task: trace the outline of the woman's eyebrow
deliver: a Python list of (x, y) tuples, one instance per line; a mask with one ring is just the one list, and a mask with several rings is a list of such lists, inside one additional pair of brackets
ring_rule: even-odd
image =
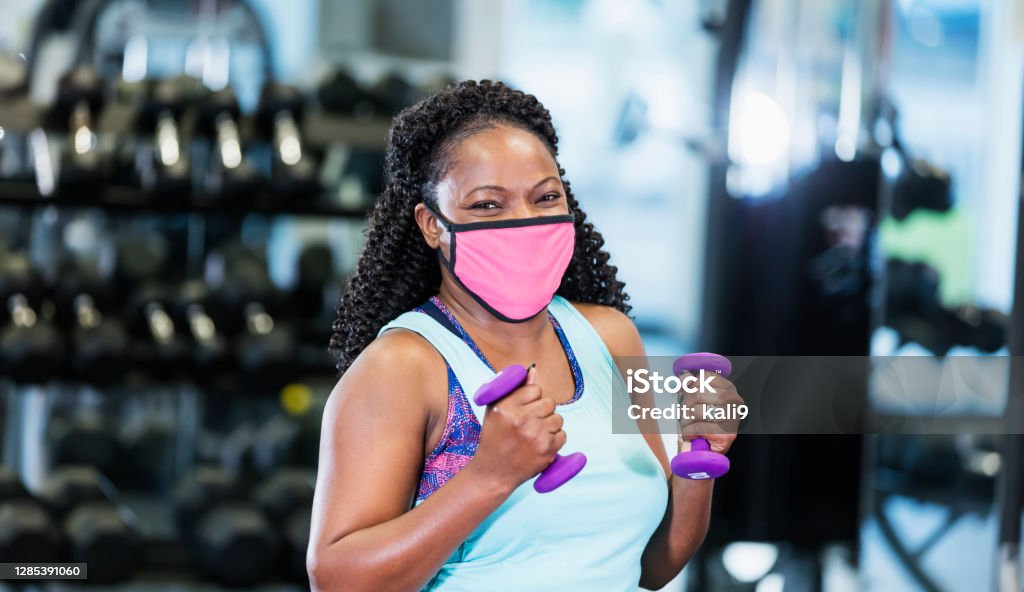
[[(466, 194), (466, 197), (479, 190), (489, 190), (499, 192), (507, 192), (507, 189), (501, 186), (493, 185), (482, 185), (484, 186), (479, 186), (473, 189)], [(557, 180), (557, 177), (553, 176), (548, 176), (535, 184), (533, 188), (534, 190), (546, 183), (552, 180)]]

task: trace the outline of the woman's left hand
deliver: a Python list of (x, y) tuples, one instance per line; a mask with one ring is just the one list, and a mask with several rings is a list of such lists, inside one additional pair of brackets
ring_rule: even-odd
[[(740, 420), (735, 415), (735, 409), (744, 402), (733, 383), (723, 376), (716, 374), (709, 384), (715, 392), (702, 392), (681, 395), (681, 402), (695, 411), (691, 418), (679, 420), (679, 452), (690, 450), (690, 440), (697, 437), (706, 439), (712, 451), (725, 454), (735, 440)], [(723, 415), (724, 419), (714, 419), (714, 408), (719, 408), (718, 413)], [(707, 408), (708, 414), (704, 414)]]

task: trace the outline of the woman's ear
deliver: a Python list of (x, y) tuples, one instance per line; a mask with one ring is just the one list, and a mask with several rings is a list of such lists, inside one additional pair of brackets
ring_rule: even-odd
[(436, 218), (426, 207), (422, 202), (415, 206), (414, 216), (426, 243), (433, 249), (439, 248), (441, 243), (440, 238), (444, 230)]

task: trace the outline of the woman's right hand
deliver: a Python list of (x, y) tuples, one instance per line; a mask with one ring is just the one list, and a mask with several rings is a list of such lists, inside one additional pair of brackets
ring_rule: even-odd
[(552, 463), (556, 454), (566, 442), (566, 434), (562, 428), (564, 419), (555, 412), (556, 405), (553, 399), (544, 395), (536, 379), (537, 367), (530, 367), (523, 385), (505, 397), (486, 407), (480, 440), (475, 455), (469, 466), (480, 476), (510, 492), (524, 482), (535, 476)]

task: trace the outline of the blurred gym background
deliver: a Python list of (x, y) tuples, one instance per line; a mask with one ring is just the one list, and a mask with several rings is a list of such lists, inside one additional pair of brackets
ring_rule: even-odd
[[(393, 113), (456, 78), (499, 78), (536, 95), (551, 110), (562, 139), (560, 156), (581, 202), (599, 227), (626, 283), (650, 355), (712, 350), (728, 355), (927, 355), (939, 373), (949, 355), (1024, 355), (1023, 267), (1018, 233), (1024, 68), (1024, 4), (1018, 0), (348, 0), (0, 0), (0, 466), (0, 561), (84, 561), (92, 589), (305, 589), (303, 566), (322, 405), (336, 378), (326, 347), (335, 303), (359, 252), (366, 210), (383, 184), (382, 152)], [(734, 470), (717, 483), (711, 530), (703, 550), (669, 589), (773, 592), (796, 590), (1019, 590), (1021, 438), (971, 436), (971, 425), (991, 425), (1021, 387), (1021, 377), (1006, 376), (1006, 398), (951, 420), (949, 436), (741, 436), (731, 454)], [(863, 402), (899, 418), (922, 410), (872, 391), (865, 380)]]

